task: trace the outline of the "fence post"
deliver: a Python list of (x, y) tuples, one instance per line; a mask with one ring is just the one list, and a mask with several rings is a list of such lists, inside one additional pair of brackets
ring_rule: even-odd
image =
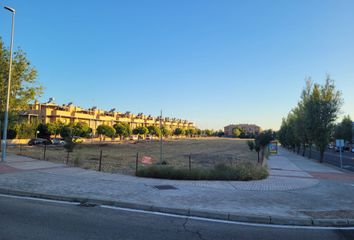
[(191, 152), (189, 155), (189, 171), (191, 171)]
[(44, 149), (43, 156), (43, 160), (46, 160), (46, 152), (47, 144), (44, 144)]
[(137, 152), (136, 155), (136, 164), (135, 175), (137, 175), (138, 167), (139, 156), (139, 152)]
[(98, 172), (99, 171), (100, 173), (101, 169), (102, 157), (102, 148), (100, 151), (99, 164)]

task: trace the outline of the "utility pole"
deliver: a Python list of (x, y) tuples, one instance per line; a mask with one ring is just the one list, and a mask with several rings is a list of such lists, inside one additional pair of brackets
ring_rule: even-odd
[(4, 120), (3, 134), (1, 143), (2, 149), (1, 160), (2, 162), (6, 160), (6, 150), (8, 123), (9, 103), (10, 99), (11, 85), (11, 80), (12, 60), (13, 51), (14, 33), (14, 25), (15, 13), (15, 9), (12, 8), (7, 6), (4, 6), (4, 8), (12, 13), (12, 26), (11, 33), (10, 50), (9, 69), (8, 75), (7, 92), (6, 104)]
[(163, 161), (163, 140), (162, 125), (162, 110), (161, 108), (160, 117), (160, 163), (164, 162)]

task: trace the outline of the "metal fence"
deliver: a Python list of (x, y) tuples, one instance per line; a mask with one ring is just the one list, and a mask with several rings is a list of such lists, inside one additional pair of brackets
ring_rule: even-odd
[[(237, 151), (231, 152), (220, 151), (211, 152), (195, 151), (197, 152), (175, 150), (174, 148), (164, 149), (162, 153), (162, 162), (161, 159), (161, 152), (158, 145), (147, 148), (142, 144), (133, 144), (128, 148), (121, 144), (110, 144), (104, 143), (102, 144), (77, 144), (72, 152), (68, 152), (63, 146), (57, 145), (41, 145), (31, 146), (20, 144), (8, 146), (8, 152), (14, 154), (30, 157), (36, 159), (49, 161), (87, 169), (114, 173), (133, 174), (139, 168), (155, 164), (164, 164), (178, 168), (192, 169), (197, 168), (212, 168), (218, 164), (223, 164), (233, 166), (244, 161), (250, 161), (239, 155)], [(253, 152), (254, 156), (256, 162), (256, 153)]]

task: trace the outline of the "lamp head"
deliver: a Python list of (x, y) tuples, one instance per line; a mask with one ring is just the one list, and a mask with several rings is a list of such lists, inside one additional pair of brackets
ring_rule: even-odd
[(5, 9), (13, 13), (14, 15), (16, 11), (14, 10), (16, 9), (6, 6), (4, 6), (4, 10)]

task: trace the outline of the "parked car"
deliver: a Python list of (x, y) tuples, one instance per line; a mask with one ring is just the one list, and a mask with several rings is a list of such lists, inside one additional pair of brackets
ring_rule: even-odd
[(82, 143), (83, 141), (83, 139), (82, 138), (77, 136), (73, 136), (72, 142), (73, 141), (75, 143)]
[(138, 140), (138, 136), (136, 135), (131, 135), (129, 139), (132, 140)]
[(351, 151), (351, 150), (350, 146), (344, 146), (343, 149), (343, 151), (349, 151), (347, 152)]
[(63, 139), (59, 138), (55, 138), (53, 139), (52, 140), (53, 144), (56, 145), (64, 145), (65, 143), (65, 141)]
[(153, 136), (151, 135), (147, 135), (146, 138), (146, 140), (153, 140)]
[(45, 145), (52, 144), (52, 141), (48, 139), (38, 138), (34, 138), (36, 139), (31, 139), (28, 143), (29, 146), (36, 145), (41, 145), (41, 144)]

